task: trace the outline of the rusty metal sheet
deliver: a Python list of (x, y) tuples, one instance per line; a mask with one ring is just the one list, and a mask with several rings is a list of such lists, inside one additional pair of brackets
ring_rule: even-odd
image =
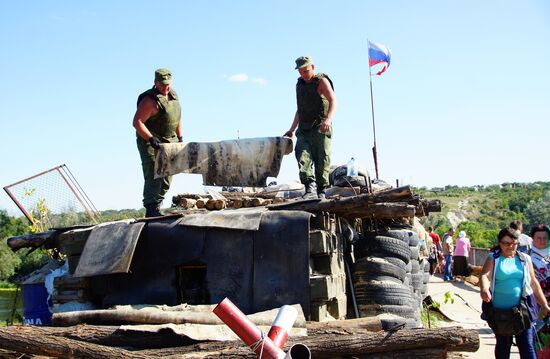
[(182, 173), (202, 174), (204, 185), (229, 186), (247, 186), (258, 187), (265, 186), (267, 177), (277, 177), (282, 162), (283, 156), (292, 152), (293, 146), (292, 140), (287, 137), (265, 137), (212, 142), (169, 143), (161, 145), (155, 161), (155, 178)]
[(119, 221), (99, 225), (93, 228), (87, 240), (74, 275), (77, 277), (87, 277), (105, 274), (120, 273), (128, 273), (137, 242), (145, 223), (132, 221)]

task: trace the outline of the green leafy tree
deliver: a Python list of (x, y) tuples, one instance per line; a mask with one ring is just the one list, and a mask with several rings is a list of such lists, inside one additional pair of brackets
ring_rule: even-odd
[(7, 245), (6, 241), (9, 237), (21, 235), (25, 234), (28, 230), (28, 224), (26, 223), (26, 219), (10, 217), (5, 210), (0, 210), (0, 241), (1, 239), (0, 248), (0, 280), (6, 280), (13, 275), (14, 275), (21, 262), (20, 257), (15, 254)]
[(536, 200), (530, 201), (525, 211), (525, 215), (529, 223), (529, 227), (540, 224), (550, 224), (550, 191), (547, 191), (542, 197)]

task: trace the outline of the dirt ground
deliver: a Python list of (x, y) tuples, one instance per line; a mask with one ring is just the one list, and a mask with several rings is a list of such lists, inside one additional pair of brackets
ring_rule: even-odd
[[(481, 310), (481, 299), (479, 293), (479, 288), (468, 283), (460, 281), (444, 282), (441, 275), (435, 275), (430, 278), (428, 286), (428, 293), (434, 301), (440, 304), (440, 308), (443, 313), (453, 321), (446, 322), (440, 321), (438, 326), (454, 326), (458, 325), (470, 329), (475, 329), (479, 332), (480, 340), (480, 347), (478, 351), (474, 353), (460, 353), (467, 358), (494, 358), (495, 337), (485, 321), (480, 318)], [(513, 359), (520, 358), (517, 347), (513, 346), (510, 358)], [(445, 304), (445, 293), (449, 293), (454, 302), (448, 301)]]

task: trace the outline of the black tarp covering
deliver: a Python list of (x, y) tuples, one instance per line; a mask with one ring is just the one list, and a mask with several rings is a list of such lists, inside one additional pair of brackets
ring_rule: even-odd
[(135, 250), (129, 273), (107, 275), (90, 278), (93, 293), (97, 295), (96, 299), (104, 308), (119, 304), (158, 304), (179, 305), (177, 268), (185, 263), (198, 262), (206, 265), (205, 285), (209, 294), (209, 304), (215, 304), (227, 297), (246, 314), (280, 307), (285, 304), (301, 304), (305, 315), (309, 318), (309, 213), (298, 211), (268, 211), (262, 213), (260, 228), (256, 231), (186, 226), (178, 223), (178, 219), (171, 219), (149, 222), (143, 229)]

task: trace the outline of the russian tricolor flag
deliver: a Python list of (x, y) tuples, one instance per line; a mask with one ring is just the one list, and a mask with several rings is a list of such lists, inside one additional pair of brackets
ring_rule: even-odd
[(380, 75), (386, 71), (390, 64), (391, 56), (391, 52), (389, 48), (381, 44), (375, 43), (368, 41), (369, 66), (370, 67), (374, 66), (378, 64), (384, 64), (383, 68), (378, 72), (377, 71), (376, 75)]

